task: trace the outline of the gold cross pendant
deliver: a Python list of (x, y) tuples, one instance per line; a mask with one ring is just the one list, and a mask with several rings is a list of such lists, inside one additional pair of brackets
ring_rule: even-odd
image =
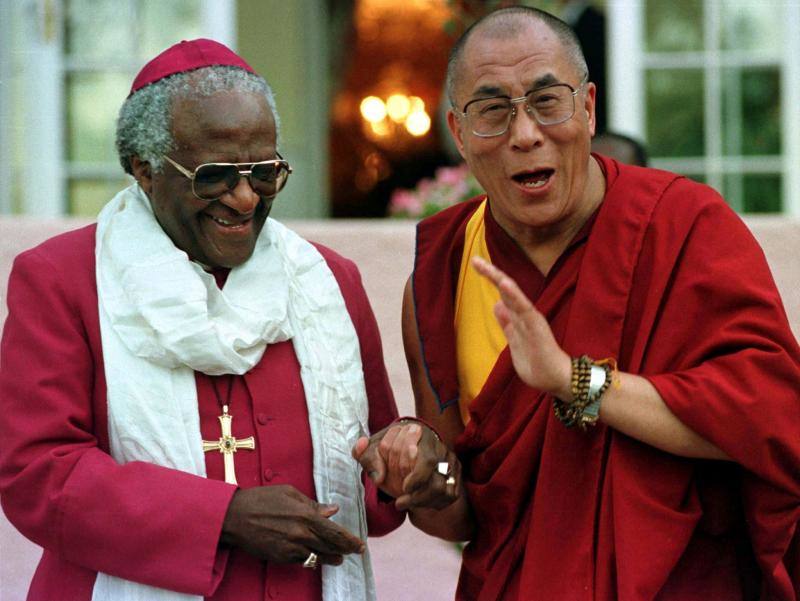
[(208, 452), (216, 450), (223, 454), (224, 460), (224, 466), (225, 482), (236, 485), (238, 485), (235, 474), (234, 458), (233, 455), (238, 449), (254, 450), (255, 446), (254, 438), (252, 436), (239, 441), (233, 436), (231, 427), (232, 417), (228, 412), (228, 405), (223, 405), (223, 415), (217, 416), (220, 422), (222, 435), (218, 441), (209, 441), (203, 440), (203, 451)]

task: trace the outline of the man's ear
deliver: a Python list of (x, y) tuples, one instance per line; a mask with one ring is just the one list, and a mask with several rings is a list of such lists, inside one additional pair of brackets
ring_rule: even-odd
[(447, 115), (447, 124), (456, 146), (463, 159), (464, 158), (463, 131), (461, 126), (461, 122), (453, 111), (454, 110), (448, 110)]
[(585, 91), (585, 97), (584, 106), (587, 116), (587, 120), (591, 136), (593, 137), (596, 132), (596, 116), (595, 112), (596, 106), (596, 88), (595, 84), (587, 81)]
[(135, 179), (146, 195), (150, 196), (152, 188), (152, 170), (149, 162), (141, 160), (138, 156), (134, 155), (130, 159), (131, 168)]

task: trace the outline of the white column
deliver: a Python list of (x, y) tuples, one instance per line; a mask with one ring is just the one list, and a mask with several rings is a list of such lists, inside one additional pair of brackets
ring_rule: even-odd
[(642, 0), (609, 0), (606, 5), (607, 21), (607, 51), (609, 119), (609, 129), (632, 136), (645, 141), (646, 128), (645, 109), (643, 57), (643, 36), (644, 6)]
[(26, 129), (24, 154), (27, 158), (24, 164), (22, 186), (22, 213), (55, 218), (66, 211), (63, 127), (64, 110), (63, 95), (63, 77), (61, 47), (62, 28), (60, 11), (62, 3), (55, 0), (25, 0), (22, 7), (23, 15), (22, 19), (25, 66), (23, 96), (26, 107), (24, 125)]
[(201, 23), (203, 35), (235, 49), (237, 44), (236, 25), (236, 4), (235, 0), (202, 0), (201, 9)]
[[(722, 89), (720, 51), (721, 19), (721, 8), (718, 2), (711, 0), (705, 0), (704, 13), (704, 43), (706, 54), (706, 63), (704, 71), (704, 130), (707, 183), (722, 193), (723, 191), (724, 175), (722, 165), (722, 138), (721, 134), (722, 120), (721, 109)], [(743, 208), (739, 199), (731, 198), (726, 198), (733, 208), (739, 212)]]
[(800, 111), (796, 108), (800, 97), (800, 47), (800, 2), (786, 2), (785, 7), (785, 32), (782, 76), (782, 99), (781, 106), (783, 141), (783, 162), (784, 212), (796, 218), (800, 218)]
[(14, 71), (13, 63), (15, 56), (13, 45), (13, 28), (12, 23), (14, 19), (12, 1), (0, 0), (0, 214), (9, 214), (12, 209), (12, 193), (13, 164), (12, 141), (13, 137), (12, 120), (12, 113)]
[(273, 205), (272, 216), (281, 219), (317, 219), (326, 217), (329, 213), (328, 170), (329, 101), (327, 47), (327, 3), (320, 0), (239, 0), (237, 7), (238, 46), (244, 58), (272, 85), (281, 122), (280, 151), (291, 164), (295, 171)]

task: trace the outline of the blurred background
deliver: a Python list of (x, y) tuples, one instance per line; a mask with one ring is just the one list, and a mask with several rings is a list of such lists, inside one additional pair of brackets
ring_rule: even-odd
[[(386, 362), (401, 414), (413, 414), (413, 402), (400, 337), (400, 297), (414, 257), (414, 221), (376, 219), (390, 215), (420, 217), (477, 193), (480, 188), (460, 161), (446, 131), (442, 91), (448, 51), (458, 33), (489, 10), (516, 3), (495, 0), (0, 0), (0, 301), (15, 253), (61, 231), (88, 222), (127, 181), (113, 149), (116, 117), (134, 76), (146, 61), (183, 38), (210, 37), (237, 49), (272, 85), (282, 123), (280, 150), (296, 170), (272, 211), (275, 216), (290, 220), (300, 234), (328, 245), (357, 261), (381, 328)], [(632, 140), (643, 144), (650, 165), (683, 173), (718, 189), (754, 230), (768, 256), (797, 336), (800, 332), (800, 78), (800, 0), (542, 0), (522, 3), (553, 11), (574, 26), (587, 56), (591, 79), (599, 85), (598, 126), (625, 137), (606, 136), (604, 151), (617, 152)], [(380, 599), (417, 601), (422, 585), (429, 600), (453, 599), (460, 557), (455, 546), (427, 537), (408, 524), (385, 539), (371, 540)], [(0, 601), (22, 600), (40, 550), (15, 531), (0, 513)], [(342, 218), (374, 218), (369, 224)], [(5, 302), (0, 302), (0, 324), (5, 318)]]
[[(235, 48), (272, 84), (283, 125), (281, 150), (296, 170), (274, 213), (283, 218), (382, 217), (390, 213), (419, 215), (475, 191), (466, 169), (436, 169), (460, 163), (446, 133), (442, 87), (448, 50), (463, 28), (490, 9), (516, 3), (487, 0), (117, 0), (0, 0), (0, 214), (91, 217), (126, 182), (113, 146), (116, 115), (136, 72), (148, 59), (179, 40), (209, 36)], [(600, 85), (600, 126), (644, 142), (652, 165), (677, 171), (716, 187), (738, 212), (800, 214), (800, 0), (639, 0), (551, 1), (522, 2), (552, 11), (574, 25), (586, 50), (592, 80)]]

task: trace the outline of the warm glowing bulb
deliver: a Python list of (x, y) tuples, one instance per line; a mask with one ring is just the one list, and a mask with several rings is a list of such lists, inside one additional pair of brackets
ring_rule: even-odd
[(425, 103), (420, 97), (416, 96), (410, 96), (410, 113), (424, 112), (425, 107)]
[(404, 121), (409, 114), (411, 107), (411, 103), (408, 97), (402, 94), (392, 94), (387, 100), (386, 105), (386, 109), (390, 118), (397, 123)]
[(425, 135), (430, 129), (431, 123), (431, 119), (425, 111), (419, 111), (410, 114), (405, 122), (405, 126), (409, 133), (418, 137)]
[(390, 134), (389, 127), (386, 121), (381, 120), (379, 121), (371, 122), (370, 125), (372, 131), (379, 137), (385, 137)]
[(361, 101), (360, 110), (363, 118), (373, 124), (382, 121), (386, 115), (386, 106), (380, 98), (373, 96), (368, 96)]

